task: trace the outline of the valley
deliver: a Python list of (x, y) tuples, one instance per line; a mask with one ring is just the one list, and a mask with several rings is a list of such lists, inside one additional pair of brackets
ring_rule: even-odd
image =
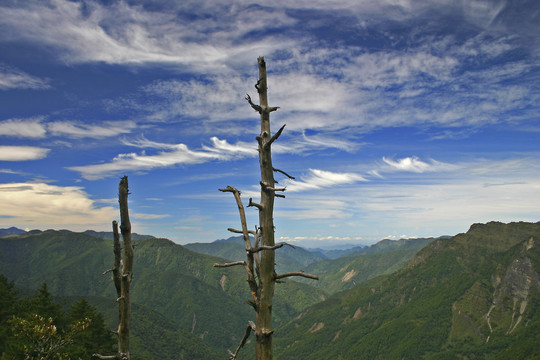
[[(320, 251), (288, 246), (276, 250), (277, 272), (301, 270), (319, 276), (319, 281), (304, 279), (297, 281), (287, 280), (277, 285), (273, 312), (275, 333), (274, 348), (275, 359), (406, 359), (503, 358), (511, 351), (523, 354), (523, 359), (534, 359), (538, 354), (535, 345), (540, 335), (540, 251), (537, 243), (540, 236), (540, 223), (474, 224), (467, 233), (449, 237), (422, 239), (383, 240), (371, 246), (351, 249), (332, 259)], [(254, 311), (245, 303), (250, 296), (242, 268), (214, 268), (212, 264), (241, 259), (244, 253), (242, 240), (235, 237), (210, 243), (194, 243), (183, 246), (151, 236), (135, 236), (135, 258), (133, 288), (133, 351), (137, 359), (177, 359), (180, 353), (185, 358), (218, 359), (227, 357), (227, 350), (236, 348)], [(0, 234), (0, 271), (20, 289), (38, 289), (45, 281), (52, 294), (70, 304), (83, 296), (103, 314), (108, 325), (113, 329), (117, 316), (114, 287), (109, 275), (101, 275), (113, 265), (112, 243), (109, 233), (57, 231), (51, 230), (16, 233)], [(251, 359), (253, 351), (248, 343), (238, 359)]]

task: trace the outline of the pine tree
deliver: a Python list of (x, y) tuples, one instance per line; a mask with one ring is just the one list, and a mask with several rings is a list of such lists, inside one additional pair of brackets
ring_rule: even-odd
[(14, 283), (9, 281), (3, 274), (0, 274), (0, 357), (8, 351), (8, 346), (13, 343), (13, 339), (8, 321), (15, 313), (16, 309), (15, 308), (17, 297), (17, 293), (14, 287)]
[(90, 359), (93, 354), (99, 352), (113, 352), (116, 341), (112, 334), (106, 327), (102, 314), (100, 313), (83, 298), (72, 305), (66, 317), (69, 324), (75, 324), (82, 321), (89, 320), (89, 325), (85, 330), (74, 335), (73, 340), (73, 344), (69, 346), (66, 350), (73, 358)]

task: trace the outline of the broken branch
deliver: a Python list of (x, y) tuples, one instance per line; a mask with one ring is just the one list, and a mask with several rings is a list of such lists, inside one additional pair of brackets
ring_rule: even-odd
[(279, 243), (279, 244), (272, 246), (266, 246), (262, 245), (254, 248), (249, 251), (253, 253), (259, 252), (265, 250), (275, 250), (282, 247), (286, 245), (291, 247), (294, 248), (296, 248), (292, 245), (287, 243)]
[[(240, 350), (245, 344), (247, 340), (251, 333), (252, 329), (252, 328), (251, 324), (248, 324), (244, 335), (235, 352), (233, 353), (229, 351), (230, 358), (229, 356), (228, 360), (233, 360), (237, 359), (238, 354)], [(252, 323), (251, 320), (250, 323)]]
[(272, 171), (281, 173), (286, 176), (290, 179), (294, 180), (296, 178), (288, 174), (282, 170), (275, 168), (272, 169), (274, 170)]
[[(279, 191), (286, 191), (286, 188), (276, 188), (272, 187), (261, 181), (260, 184), (263, 190), (266, 191), (270, 191), (274, 192)], [(276, 195), (277, 197), (277, 194)]]
[(246, 99), (252, 108), (256, 111), (260, 113), (262, 113), (262, 107), (253, 103), (249, 94), (247, 94), (245, 99)]
[(311, 279), (318, 280), (320, 279), (317, 276), (309, 274), (307, 274), (303, 272), (289, 272), (291, 273), (287, 273), (276, 275), (275, 278), (276, 280), (288, 277), (297, 276), (299, 276)]
[(276, 140), (277, 140), (283, 131), (286, 125), (285, 123), (270, 139), (265, 145), (266, 149), (267, 148)]
[(262, 210), (263, 209), (262, 205), (259, 204), (252, 201), (252, 197), (251, 199), (250, 197), (248, 207), (256, 207), (260, 210)]
[(92, 356), (97, 358), (105, 360), (108, 359), (122, 359), (122, 355), (120, 354), (112, 355), (108, 356), (104, 356), (99, 354), (93, 354)]
[(215, 267), (220, 267), (218, 268), (225, 267), (230, 267), (240, 265), (246, 266), (246, 262), (244, 261), (238, 261), (236, 262), (221, 264), (217, 264), (217, 263), (212, 266)]
[[(243, 231), (242, 230), (238, 230), (233, 228), (228, 228), (227, 230), (230, 232), (241, 234), (243, 234)], [(254, 235), (256, 234), (255, 231), (249, 230), (248, 229), (248, 233)]]

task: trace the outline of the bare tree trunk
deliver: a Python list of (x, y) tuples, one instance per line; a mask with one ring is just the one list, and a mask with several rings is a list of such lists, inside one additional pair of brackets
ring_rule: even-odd
[[(268, 108), (266, 64), (263, 57), (258, 57), (259, 79), (257, 88), (260, 103), (261, 133), (258, 139), (259, 156), (261, 177), (261, 207), (259, 211), (259, 217), (261, 245), (271, 247), (275, 245), (273, 215), (275, 191), (268, 190), (275, 185), (271, 155), (270, 120), (270, 112)], [(272, 306), (274, 291), (275, 265), (275, 251), (269, 250), (262, 250), (259, 274), (260, 278), (260, 295), (256, 320), (256, 332), (255, 330), (257, 360), (267, 360), (272, 359)]]
[(127, 175), (121, 179), (119, 186), (119, 201), (121, 222), (120, 229), (123, 241), (123, 261), (119, 237), (118, 226), (117, 222), (113, 220), (113, 232), (114, 250), (115, 259), (113, 268), (105, 272), (113, 271), (113, 279), (118, 296), (117, 300), (119, 308), (118, 343), (118, 353), (115, 355), (106, 356), (98, 354), (92, 356), (102, 359), (115, 359), (130, 360), (129, 341), (129, 329), (131, 308), (130, 301), (130, 289), (132, 278), (133, 256), (133, 247), (131, 241), (131, 225), (129, 217), (128, 204), (128, 198), (129, 192)]
[(119, 304), (120, 320), (118, 328), (118, 350), (121, 355), (122, 359), (130, 360), (129, 341), (129, 330), (131, 306), (130, 301), (130, 287), (132, 279), (133, 253), (133, 249), (131, 241), (131, 225), (129, 217), (128, 204), (128, 196), (129, 192), (127, 176), (123, 176), (119, 185), (119, 200), (121, 220), (120, 230), (122, 235), (123, 243), (123, 250), (124, 254), (122, 270), (121, 293), (119, 300)]
[[(273, 215), (275, 197), (285, 197), (284, 195), (275, 193), (285, 191), (285, 188), (276, 188), (273, 172), (277, 171), (291, 178), (287, 173), (272, 166), (271, 145), (281, 134), (286, 125), (282, 126), (272, 137), (270, 127), (270, 113), (276, 111), (279, 107), (269, 107), (267, 96), (267, 80), (266, 65), (263, 57), (258, 57), (259, 79), (255, 86), (259, 95), (259, 105), (254, 104), (248, 94), (246, 99), (253, 109), (259, 112), (261, 120), (261, 134), (257, 136), (261, 179), (261, 199), (260, 204), (254, 203), (250, 198), (248, 207), (256, 207), (259, 211), (259, 227), (254, 231), (248, 231), (245, 214), (238, 190), (230, 186), (220, 191), (234, 193), (241, 219), (242, 230), (229, 229), (229, 231), (243, 234), (248, 262), (241, 261), (225, 264), (215, 264), (214, 267), (226, 267), (238, 265), (244, 266), (248, 275), (248, 282), (253, 298), (249, 302), (256, 311), (256, 324), (250, 322), (243, 338), (235, 353), (230, 352), (230, 359), (236, 359), (240, 349), (245, 343), (251, 331), (255, 333), (256, 360), (272, 360), (272, 307), (275, 283), (277, 279), (292, 276), (302, 276), (317, 279), (317, 277), (299, 272), (277, 275), (275, 271), (275, 250), (285, 244), (275, 245)], [(254, 236), (254, 246), (251, 245), (250, 234)]]

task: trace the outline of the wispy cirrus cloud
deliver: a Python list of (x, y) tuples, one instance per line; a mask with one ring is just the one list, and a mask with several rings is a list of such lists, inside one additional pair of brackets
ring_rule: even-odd
[(42, 89), (47, 89), (51, 87), (48, 79), (42, 79), (38, 77), (29, 74), (17, 69), (0, 64), (0, 90), (17, 89), (33, 89), (37, 90)]
[[(85, 62), (102, 62), (113, 64), (169, 63), (205, 71), (216, 71), (225, 63), (234, 61), (243, 54), (255, 52), (269, 53), (281, 47), (288, 41), (263, 43), (250, 41), (238, 43), (234, 41), (253, 29), (253, 24), (248, 13), (243, 17), (235, 11), (233, 6), (204, 3), (194, 6), (187, 3), (161, 9), (148, 10), (143, 7), (122, 2), (105, 5), (96, 1), (82, 3), (58, 0), (26, 2), (17, 7), (5, 7), (0, 14), (1, 23), (10, 29), (18, 29), (4, 34), (4, 38), (22, 40), (38, 41), (43, 44), (55, 47), (61, 59), (72, 63)], [(266, 11), (268, 17), (258, 17), (264, 21), (258, 26), (276, 27), (293, 21), (281, 10)], [(188, 11), (198, 13), (201, 17), (191, 17), (189, 21), (178, 21), (178, 15)], [(220, 13), (220, 17), (202, 16), (206, 13), (213, 14)]]
[(150, 220), (161, 219), (166, 218), (171, 216), (168, 214), (155, 214), (139, 213), (135, 213), (131, 216), (133, 216), (133, 218), (141, 220)]
[(47, 129), (53, 136), (64, 136), (74, 138), (102, 138), (116, 136), (129, 133), (137, 127), (136, 123), (132, 121), (108, 121), (102, 122), (98, 125), (92, 125), (71, 121), (55, 121), (47, 124)]
[(19, 119), (17, 118), (0, 121), (0, 136), (9, 136), (21, 138), (38, 139), (48, 136), (52, 136), (74, 138), (103, 138), (121, 135), (130, 133), (137, 128), (137, 124), (133, 121), (104, 121), (97, 124), (88, 124), (78, 121), (58, 121), (46, 122), (45, 117)]
[[(187, 3), (177, 4), (166, 11), (158, 6), (147, 8), (123, 2), (105, 5), (98, 2), (81, 3), (55, 0), (43, 2), (30, 1), (15, 7), (5, 7), (0, 14), (1, 23), (12, 31), (2, 32), (3, 39), (38, 42), (59, 49), (58, 53), (67, 62), (103, 62), (113, 64), (155, 65), (161, 63), (173, 64), (201, 75), (184, 81), (174, 80), (155, 82), (142, 90), (146, 121), (190, 122), (192, 131), (215, 135), (227, 132), (236, 136), (250, 126), (245, 120), (250, 117), (250, 111), (241, 99), (245, 93), (254, 90), (245, 69), (256, 53), (266, 55), (272, 59), (270, 83), (271, 102), (283, 108), (278, 117), (287, 123), (291, 131), (301, 132), (307, 129), (330, 131), (350, 130), (365, 132), (381, 127), (430, 125), (443, 127), (478, 126), (508, 122), (508, 112), (520, 112), (525, 123), (534, 115), (540, 95), (530, 89), (535, 80), (534, 69), (528, 61), (499, 62), (500, 57), (523, 49), (522, 33), (506, 27), (503, 13), (512, 11), (511, 4), (503, 2), (496, 6), (486, 1), (475, 2), (475, 6), (463, 3), (443, 6), (425, 1), (413, 2), (342, 2), (329, 4), (310, 2), (259, 7), (237, 1), (234, 6), (204, 2), (197, 6)], [(335, 19), (346, 15), (355, 17), (360, 29), (378, 31), (383, 43), (377, 49), (360, 41), (353, 44), (316, 44), (308, 26), (304, 28), (301, 10), (307, 7)], [(425, 23), (417, 34), (401, 33), (391, 28), (383, 31), (376, 26), (392, 15), (403, 21), (436, 15), (443, 21), (459, 16), (475, 24), (483, 24), (480, 29), (462, 39), (453, 34), (444, 35), (433, 32), (431, 22)], [(74, 124), (52, 124), (51, 131), (71, 136), (82, 136), (83, 132), (100, 134), (98, 130)], [(294, 26), (294, 36), (280, 37), (267, 29), (285, 30)], [(192, 12), (206, 16), (195, 16), (180, 22), (178, 16)], [(510, 35), (498, 35), (490, 30), (491, 25), (501, 31), (501, 25)], [(530, 83), (523, 83), (523, 74), (529, 74)], [(228, 122), (228, 127), (216, 126), (215, 122)], [(263, 29), (265, 35), (247, 36)], [(410, 43), (405, 49), (391, 44)], [(492, 79), (489, 87), (483, 85), (486, 79)], [(262, 21), (255, 23), (250, 20), (255, 16)], [(144, 100), (148, 94), (157, 98)], [(480, 61), (484, 66), (472, 66)]]
[(327, 171), (319, 169), (309, 169), (308, 174), (302, 177), (301, 180), (295, 180), (289, 179), (284, 182), (288, 192), (294, 192), (320, 189), (359, 182), (368, 181), (362, 176), (355, 173), (344, 173)]
[(81, 173), (81, 176), (89, 180), (95, 180), (115, 175), (121, 172), (129, 172), (146, 171), (178, 165), (190, 165), (203, 163), (215, 159), (216, 155), (198, 151), (192, 151), (184, 144), (178, 144), (173, 151), (162, 151), (152, 155), (148, 155), (144, 152), (139, 154), (133, 153), (120, 154), (114, 158), (111, 162), (100, 164), (77, 166), (70, 167), (67, 169)]
[[(149, 171), (153, 169), (164, 168), (179, 165), (187, 165), (200, 164), (212, 161), (227, 161), (238, 160), (249, 157), (256, 157), (258, 153), (256, 141), (250, 142), (239, 141), (232, 143), (214, 136), (210, 138), (210, 145), (204, 144), (198, 149), (192, 150), (185, 144), (173, 144), (151, 141), (143, 136), (135, 140), (124, 139), (120, 140), (124, 145), (144, 149), (139, 153), (126, 153), (117, 155), (111, 162), (99, 164), (86, 165), (69, 167), (69, 169), (81, 173), (82, 177), (91, 180), (95, 180), (114, 175), (120, 172), (133, 171)], [(301, 153), (307, 151), (318, 151), (323, 149), (334, 148), (342, 150), (348, 150), (357, 147), (346, 140), (331, 139), (323, 144), (324, 137), (316, 137), (312, 139), (304, 137), (292, 142), (291, 146), (275, 146), (275, 153)], [(315, 177), (319, 176), (318, 183), (323, 185), (325, 177), (331, 176), (330, 172), (326, 174), (318, 170), (314, 170), (309, 179), (311, 185), (296, 183), (292, 187), (315, 186)], [(345, 181), (344, 174), (340, 179), (339, 174), (333, 174), (335, 182)], [(157, 153), (149, 154), (147, 150), (158, 149)], [(353, 174), (347, 174), (353, 179)]]
[(254, 156), (257, 152), (250, 147), (246, 147), (239, 143), (235, 145), (230, 144), (225, 140), (221, 140), (217, 138), (211, 138), (213, 146), (204, 146), (198, 150), (190, 150), (186, 144), (163, 144), (141, 140), (131, 143), (138, 146), (148, 146), (166, 149), (150, 155), (144, 151), (138, 154), (134, 153), (121, 154), (115, 157), (111, 162), (100, 164), (70, 167), (69, 169), (75, 171), (80, 172), (83, 177), (89, 180), (94, 180), (114, 175), (120, 172), (133, 171), (148, 171), (153, 169), (169, 167), (177, 165), (188, 165), (199, 164), (214, 160), (230, 160), (240, 158), (247, 156)]

